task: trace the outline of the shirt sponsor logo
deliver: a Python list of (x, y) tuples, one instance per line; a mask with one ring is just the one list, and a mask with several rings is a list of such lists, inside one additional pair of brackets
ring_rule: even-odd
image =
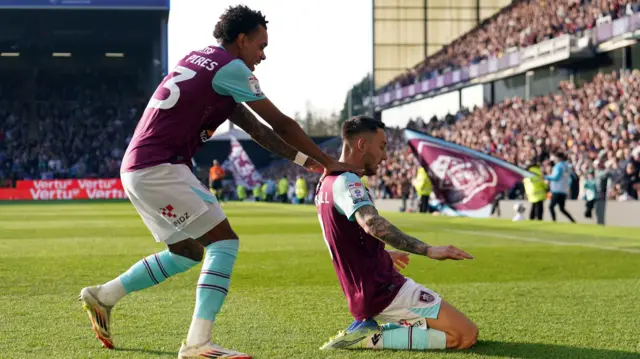
[(177, 216), (173, 213), (174, 207), (170, 204), (168, 204), (168, 205), (162, 208), (159, 209), (163, 212), (161, 212), (161, 215), (168, 218), (176, 218)]
[(365, 197), (365, 191), (361, 183), (349, 183), (347, 187), (349, 192), (350, 197), (355, 200), (356, 199), (361, 199)]
[(248, 83), (249, 87), (253, 93), (256, 97), (260, 97), (264, 96), (264, 95), (260, 87), (259, 81), (258, 81), (257, 77), (251, 75), (248, 79)]

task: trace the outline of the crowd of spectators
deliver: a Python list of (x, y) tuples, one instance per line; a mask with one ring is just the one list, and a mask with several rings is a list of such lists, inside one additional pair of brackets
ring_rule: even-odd
[[(532, 163), (539, 163), (546, 174), (551, 172), (551, 155), (560, 152), (567, 154), (578, 184), (595, 171), (607, 171), (610, 175), (610, 184), (606, 196), (612, 200), (638, 199), (640, 160), (640, 70), (615, 73), (601, 73), (579, 88), (571, 82), (562, 82), (558, 92), (528, 100), (513, 98), (497, 104), (460, 112), (442, 119), (411, 120), (409, 126), (447, 140), (485, 152), (525, 168)], [(78, 178), (95, 177), (118, 177), (121, 158), (146, 101), (125, 83), (115, 80), (92, 79), (84, 86), (66, 88), (63, 84), (55, 94), (38, 91), (34, 101), (22, 102), (17, 99), (4, 99), (0, 108), (0, 186), (11, 187), (16, 179)], [(405, 143), (401, 129), (387, 129), (389, 158), (382, 163), (377, 174), (368, 178), (368, 184), (377, 198), (400, 198), (411, 192), (411, 183), (419, 164)], [(265, 179), (278, 180), (285, 174), (291, 183), (303, 175), (311, 193), (320, 177), (286, 161), (278, 161), (260, 171)], [(321, 147), (334, 158), (340, 157), (341, 141), (337, 138), (324, 143)], [(52, 85), (58, 80), (49, 78), (38, 83)], [(0, 94), (7, 92), (6, 86), (0, 84)]]
[[(610, 175), (609, 186), (606, 196), (610, 199), (622, 200), (637, 199), (640, 186), (638, 179), (640, 168), (640, 69), (629, 72), (599, 74), (590, 82), (579, 88), (569, 82), (562, 83), (558, 92), (526, 101), (520, 98), (513, 98), (499, 104), (477, 108), (471, 111), (464, 110), (441, 120), (431, 119), (425, 122), (421, 119), (411, 120), (407, 126), (432, 134), (437, 137), (493, 155), (525, 168), (534, 163), (539, 164), (545, 174), (551, 174), (552, 164), (551, 155), (558, 153), (567, 154), (573, 170), (575, 192), (573, 198), (579, 198), (580, 183), (596, 171), (607, 171)], [(387, 129), (388, 145), (388, 159), (381, 164), (377, 175), (368, 178), (368, 183), (376, 198), (399, 198), (411, 191), (410, 184), (419, 165), (416, 159), (405, 143), (401, 129)], [(288, 162), (281, 162), (262, 171), (266, 178), (275, 178), (284, 174), (292, 180), (301, 174), (309, 183), (317, 183), (318, 176)], [(342, 141), (337, 139), (324, 145), (323, 149), (338, 159)]]
[(637, 182), (640, 160), (640, 70), (608, 74), (600, 73), (590, 82), (579, 88), (570, 82), (561, 83), (559, 92), (526, 101), (520, 98), (513, 98), (496, 105), (479, 108), (458, 120), (425, 123), (421, 121), (411, 124), (416, 128), (429, 132), (433, 135), (499, 157), (524, 168), (533, 163), (539, 163), (546, 174), (551, 172), (551, 155), (559, 152), (567, 154), (572, 165), (575, 178), (582, 180), (596, 170), (605, 170), (611, 173), (610, 187), (607, 196), (613, 199), (637, 199), (639, 190)]
[[(16, 180), (26, 179), (79, 178), (95, 177), (102, 178), (119, 177), (119, 169), (123, 153), (145, 104), (128, 78), (103, 78), (88, 74), (80, 74), (76, 76), (42, 77), (37, 79), (37, 88), (32, 101), (20, 100), (7, 101), (2, 97), (0, 109), (0, 187), (12, 187)], [(0, 94), (7, 90), (1, 86)]]
[(566, 34), (575, 34), (594, 27), (599, 19), (608, 21), (640, 12), (640, 0), (516, 0), (510, 5), (466, 34), (458, 38), (405, 73), (398, 76), (379, 92), (386, 92), (394, 88), (409, 85), (418, 80), (424, 80), (434, 73), (441, 73), (449, 69), (457, 69), (478, 63), (491, 57), (500, 57), (510, 49), (527, 47), (552, 38)]

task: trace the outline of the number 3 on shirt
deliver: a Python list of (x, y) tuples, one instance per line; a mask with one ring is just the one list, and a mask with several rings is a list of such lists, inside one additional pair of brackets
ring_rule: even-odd
[(162, 100), (157, 99), (152, 96), (146, 108), (154, 108), (167, 110), (175, 106), (179, 99), (180, 95), (180, 90), (178, 83), (191, 79), (196, 76), (196, 71), (190, 69), (182, 66), (177, 66), (173, 71), (174, 76), (173, 76), (164, 82), (163, 87), (170, 91), (169, 95), (166, 99)]

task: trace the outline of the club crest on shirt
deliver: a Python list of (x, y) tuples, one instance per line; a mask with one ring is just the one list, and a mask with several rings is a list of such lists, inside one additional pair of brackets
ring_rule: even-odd
[(256, 96), (256, 97), (260, 97), (264, 95), (260, 87), (259, 81), (258, 80), (256, 76), (250, 76), (248, 79), (248, 83), (251, 90)]
[(434, 301), (435, 299), (435, 297), (431, 294), (425, 291), (420, 291), (420, 294), (419, 301), (426, 303), (430, 303)]

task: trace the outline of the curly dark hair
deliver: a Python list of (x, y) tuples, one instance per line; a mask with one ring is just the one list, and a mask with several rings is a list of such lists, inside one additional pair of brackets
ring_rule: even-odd
[(263, 14), (259, 11), (255, 11), (244, 5), (236, 5), (228, 8), (221, 16), (218, 23), (216, 24), (213, 35), (219, 41), (225, 44), (233, 43), (241, 33), (248, 35), (257, 29), (260, 24), (266, 28), (268, 22)]

